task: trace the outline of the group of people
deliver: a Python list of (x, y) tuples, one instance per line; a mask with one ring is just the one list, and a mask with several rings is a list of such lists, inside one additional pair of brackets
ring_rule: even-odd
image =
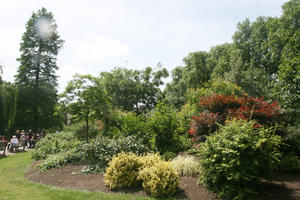
[(27, 131), (25, 132), (24, 130), (20, 131), (21, 130), (16, 130), (15, 134), (10, 141), (10, 142), (8, 145), (8, 150), (11, 151), (15, 151), (16, 147), (17, 149), (20, 143), (25, 149), (25, 147), (30, 148), (34, 148), (37, 140), (38, 141), (41, 138), (45, 136), (45, 133), (43, 128), (41, 132), (36, 132), (36, 133), (32, 130)]

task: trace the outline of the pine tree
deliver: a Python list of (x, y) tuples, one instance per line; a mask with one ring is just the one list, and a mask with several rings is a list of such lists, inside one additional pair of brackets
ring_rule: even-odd
[(58, 67), (56, 64), (56, 57), (64, 42), (57, 33), (57, 26), (53, 18), (53, 14), (44, 8), (43, 8), (34, 13), (33, 13), (26, 25), (26, 30), (22, 37), (22, 41), (20, 45), (21, 56), (17, 59), (20, 63), (16, 77), (17, 94), (15, 128), (24, 129), (32, 129), (37, 130), (43, 128), (48, 128), (52, 127), (54, 122), (53, 115), (55, 111), (55, 107), (57, 102), (57, 80), (56, 71)]

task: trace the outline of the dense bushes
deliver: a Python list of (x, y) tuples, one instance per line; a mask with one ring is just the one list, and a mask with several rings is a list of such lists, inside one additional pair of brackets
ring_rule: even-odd
[(103, 131), (102, 130), (102, 135), (111, 138), (134, 136), (139, 139), (140, 143), (150, 148), (154, 151), (158, 150), (162, 154), (166, 152), (173, 152), (177, 153), (185, 150), (191, 147), (191, 143), (186, 133), (189, 126), (185, 127), (184, 119), (178, 116), (174, 108), (171, 107), (162, 103), (159, 103), (154, 110), (146, 114), (142, 114), (138, 115), (134, 113), (128, 112), (124, 112), (117, 110), (113, 111), (107, 118), (105, 121), (105, 127)]
[(124, 137), (120, 136), (120, 137), (115, 139), (111, 139), (107, 137), (99, 137), (94, 140), (90, 143), (86, 144), (84, 144), (80, 147), (82, 152), (84, 152), (83, 157), (83, 159), (87, 161), (93, 165), (97, 165), (96, 169), (103, 170), (104, 170), (108, 163), (112, 158), (115, 155), (123, 151), (124, 152), (132, 152), (139, 155), (140, 154), (146, 153), (150, 151), (150, 149), (146, 146), (142, 144), (141, 143), (137, 137), (133, 136)]
[(148, 118), (148, 124), (147, 122), (148, 127), (154, 138), (154, 142), (155, 146), (160, 153), (170, 152), (174, 152), (179, 153), (177, 152), (183, 151), (189, 148), (191, 144), (189, 143), (188, 139), (185, 135), (181, 135), (179, 130), (180, 126), (177, 116), (176, 110), (173, 108), (162, 103), (159, 103), (153, 111)]
[(51, 168), (60, 167), (70, 162), (78, 162), (82, 159), (83, 152), (80, 152), (78, 148), (81, 143), (71, 132), (62, 132), (60, 133), (52, 133), (54, 134), (49, 133), (46, 137), (40, 140), (36, 145), (35, 149), (31, 154), (33, 159), (38, 160), (44, 160), (41, 162), (37, 166), (41, 172), (45, 171)]
[[(86, 135), (87, 127), (85, 122), (81, 122), (74, 125), (73, 133), (75, 137), (82, 141), (86, 140)], [(95, 138), (100, 132), (97, 127), (92, 123), (90, 124), (88, 128), (88, 138), (91, 139)]]
[(142, 169), (146, 168), (147, 167), (151, 167), (162, 162), (162, 160), (160, 156), (158, 155), (160, 154), (158, 154), (149, 153), (145, 155), (140, 157), (140, 162), (142, 163), (141, 168)]
[(49, 169), (57, 167), (60, 167), (68, 163), (73, 162), (79, 162), (81, 159), (81, 154), (77, 153), (72, 149), (66, 152), (59, 152), (58, 154), (54, 154), (48, 155), (48, 157), (36, 166), (38, 167), (40, 172), (43, 172)]
[(298, 157), (298, 156), (295, 155), (290, 153), (291, 154), (284, 155), (280, 161), (278, 167), (280, 171), (288, 172), (292, 172), (291, 173), (300, 171), (300, 161)]
[(36, 160), (45, 159), (50, 155), (56, 154), (60, 152), (64, 152), (68, 151), (77, 147), (80, 143), (76, 138), (71, 132), (63, 132), (59, 133), (51, 133), (46, 135), (46, 137), (41, 140), (36, 144), (35, 149), (32, 153), (32, 158)]
[(134, 113), (130, 112), (123, 112), (119, 110), (114, 110), (114, 111), (110, 113), (110, 115), (106, 117), (105, 122), (104, 130), (102, 131), (102, 135), (105, 136), (112, 138), (116, 138), (120, 136), (124, 136), (125, 137), (130, 136), (134, 136), (138, 137), (141, 142), (145, 145), (149, 147), (151, 146), (151, 140), (152, 136), (147, 126), (147, 117), (144, 115), (138, 115)]
[(177, 173), (168, 162), (162, 161), (158, 154), (148, 154), (144, 156), (138, 156), (132, 153), (124, 153), (122, 152), (116, 156), (110, 161), (108, 166), (104, 175), (106, 185), (113, 189), (114, 188), (128, 187), (140, 185), (142, 183), (143, 188), (149, 193), (153, 196), (157, 197), (164, 196), (169, 196), (174, 194), (177, 190), (179, 182), (179, 177)]
[(200, 163), (202, 169), (200, 179), (199, 179), (210, 191), (218, 193), (219, 196), (231, 199), (250, 199), (257, 192), (257, 188), (262, 178), (268, 179), (273, 166), (273, 163), (280, 155), (277, 150), (280, 143), (280, 137), (272, 134), (271, 129), (259, 128), (254, 127), (256, 122), (252, 121), (248, 122), (243, 120), (234, 120), (220, 128), (218, 132), (208, 137), (205, 143), (201, 147), (200, 155), (201, 159)]

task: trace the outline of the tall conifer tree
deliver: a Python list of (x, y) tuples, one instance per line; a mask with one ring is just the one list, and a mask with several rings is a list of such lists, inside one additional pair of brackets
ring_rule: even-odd
[(22, 37), (22, 41), (20, 45), (21, 56), (17, 59), (20, 63), (16, 77), (17, 94), (15, 126), (16, 128), (25, 129), (32, 129), (37, 130), (43, 128), (48, 128), (52, 127), (54, 122), (53, 115), (55, 110), (55, 106), (57, 102), (57, 80), (56, 71), (58, 67), (56, 64), (56, 57), (64, 42), (57, 32), (57, 26), (53, 18), (53, 14), (44, 8), (43, 8), (32, 14), (32, 15), (26, 25), (26, 30)]

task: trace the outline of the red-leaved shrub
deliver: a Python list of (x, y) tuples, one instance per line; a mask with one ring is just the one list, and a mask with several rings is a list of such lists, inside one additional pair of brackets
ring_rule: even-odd
[(224, 124), (226, 120), (231, 118), (242, 119), (246, 120), (253, 119), (257, 121), (256, 127), (268, 125), (278, 121), (280, 119), (282, 112), (280, 105), (276, 102), (271, 103), (263, 100), (263, 97), (259, 98), (245, 96), (243, 97), (239, 97), (232, 95), (228, 95), (224, 96), (219, 94), (215, 94), (210, 96), (202, 98), (198, 105), (201, 112), (196, 116), (192, 117), (191, 127), (189, 131), (193, 141), (197, 142), (202, 140), (203, 136), (209, 135), (218, 129), (218, 124)]

